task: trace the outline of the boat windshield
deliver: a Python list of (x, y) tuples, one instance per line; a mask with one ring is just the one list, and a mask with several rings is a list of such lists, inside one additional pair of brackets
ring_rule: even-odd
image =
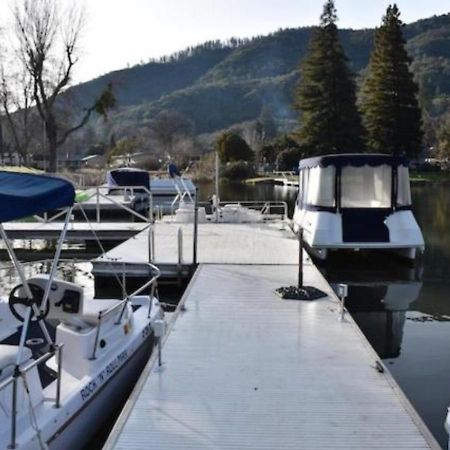
[[(341, 177), (341, 206), (344, 208), (391, 208), (392, 171), (392, 167), (388, 165), (382, 165), (373, 167), (369, 166), (357, 167), (347, 166), (342, 168)], [(403, 190), (405, 187), (403, 182), (403, 184)]]

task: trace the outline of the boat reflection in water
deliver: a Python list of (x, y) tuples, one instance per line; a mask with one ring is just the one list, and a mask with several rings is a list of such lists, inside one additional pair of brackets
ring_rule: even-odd
[(400, 354), (406, 315), (411, 303), (418, 299), (423, 283), (415, 280), (410, 282), (370, 283), (365, 284), (361, 283), (356, 284), (348, 283), (348, 296), (346, 300), (346, 307), (377, 353), (382, 359), (398, 357)]
[(348, 284), (348, 294), (345, 305), (351, 315), (381, 359), (396, 358), (400, 355), (406, 316), (411, 304), (418, 299), (422, 288), (422, 267), (418, 265), (411, 267), (389, 258), (384, 259), (381, 255), (376, 259), (365, 260), (364, 254), (359, 257), (347, 258), (331, 261), (320, 269), (336, 292), (338, 284)]

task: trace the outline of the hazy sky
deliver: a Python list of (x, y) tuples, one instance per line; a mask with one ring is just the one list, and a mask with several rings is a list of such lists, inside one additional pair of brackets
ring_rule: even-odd
[[(281, 28), (304, 26), (317, 24), (324, 0), (84, 0), (87, 11), (87, 23), (83, 34), (82, 57), (74, 73), (74, 81), (78, 82), (93, 78), (102, 74), (147, 60), (152, 57), (158, 57), (211, 39), (225, 39), (231, 37), (249, 37), (260, 34), (266, 34)], [(336, 0), (340, 27), (362, 28), (373, 27), (379, 24), (390, 0)], [(404, 22), (410, 22), (437, 14), (450, 13), (450, 0), (397, 0)], [(0, 0), (0, 15), (7, 9), (5, 0)]]

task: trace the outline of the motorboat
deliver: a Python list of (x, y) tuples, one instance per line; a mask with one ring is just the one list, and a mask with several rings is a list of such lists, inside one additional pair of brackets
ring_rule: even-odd
[[(71, 183), (62, 179), (48, 176), (6, 172), (0, 172), (0, 234), (21, 281), (11, 291), (7, 299), (0, 300), (0, 418), (0, 448), (31, 450), (40, 449), (82, 449), (102, 425), (132, 386), (133, 381), (148, 359), (158, 338), (162, 336), (164, 328), (163, 312), (158, 301), (153, 295), (159, 273), (155, 266), (149, 265), (149, 279), (142, 287), (122, 298), (97, 299), (86, 295), (82, 286), (57, 278), (57, 265), (74, 205), (75, 191)], [(27, 277), (6, 234), (2, 223), (58, 209), (65, 210), (64, 224), (49, 273)], [(142, 294), (149, 289), (150, 295)]]
[(149, 172), (141, 169), (126, 167), (113, 169), (108, 171), (106, 176), (106, 180), (108, 188), (108, 194), (113, 194), (116, 192), (125, 192), (126, 200), (130, 200), (131, 207), (140, 213), (142, 213), (150, 207), (149, 193), (151, 195), (152, 207), (160, 210), (164, 213), (173, 213), (177, 208), (182, 206), (193, 207), (196, 192), (196, 188), (191, 179), (185, 178), (181, 175), (173, 164), (169, 164), (169, 177), (164, 177), (150, 176)]
[(304, 241), (312, 254), (320, 259), (326, 259), (330, 251), (347, 249), (356, 250), (390, 250), (407, 259), (415, 259), (417, 253), (424, 251), (424, 242), (422, 233), (412, 213), (408, 163), (404, 157), (381, 154), (340, 154), (315, 157), (301, 160), (299, 164), (299, 191), (296, 202), (293, 220), (294, 230), (302, 229)]

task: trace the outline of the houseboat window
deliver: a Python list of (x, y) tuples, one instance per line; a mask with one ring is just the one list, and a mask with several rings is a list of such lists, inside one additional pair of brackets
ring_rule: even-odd
[(409, 172), (408, 168), (403, 166), (399, 166), (397, 170), (397, 177), (398, 181), (397, 183), (398, 187), (397, 192), (397, 206), (407, 206), (411, 205), (411, 196), (409, 178)]
[(368, 166), (358, 167), (343, 167), (341, 174), (341, 206), (349, 208), (387, 208), (391, 207), (391, 191), (392, 169), (390, 165), (384, 165), (373, 167)]
[(335, 206), (335, 167), (331, 166), (325, 168), (317, 167), (309, 169), (309, 176), (306, 203), (310, 205), (318, 206), (331, 207)]

